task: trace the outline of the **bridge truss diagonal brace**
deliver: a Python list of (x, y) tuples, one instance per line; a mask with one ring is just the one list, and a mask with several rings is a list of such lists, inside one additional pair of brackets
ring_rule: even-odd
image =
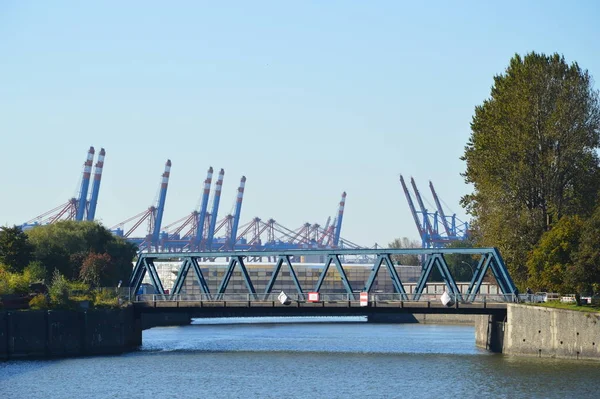
[(133, 269), (128, 285), (131, 289), (132, 287), (134, 294), (138, 290), (141, 283), (145, 275), (146, 270), (144, 265), (145, 257), (139, 257)]
[(146, 264), (146, 268), (153, 285), (156, 289), (159, 292), (157, 293), (163, 295), (165, 294), (163, 286), (152, 259), (146, 258), (145, 262)]
[(484, 277), (488, 269), (491, 258), (490, 254), (483, 254), (480, 259), (467, 291), (467, 299), (472, 302), (475, 298), (475, 297), (479, 292)]
[(335, 255), (329, 255), (326, 262), (324, 267), (315, 287), (315, 292), (319, 292), (319, 291), (326, 276), (328, 270), (332, 262), (334, 262), (343, 284), (348, 294), (353, 294), (353, 291), (346, 274), (341, 264), (339, 257), (336, 253)]
[(210, 295), (210, 291), (208, 285), (198, 262), (197, 258), (193, 257), (186, 257), (183, 261), (174, 284), (172, 295), (176, 295), (180, 294), (186, 277), (191, 267), (193, 269), (196, 279), (199, 285), (200, 289), (203, 294)]
[(370, 291), (379, 271), (381, 266), (383, 262), (385, 262), (391, 279), (394, 287), (395, 291), (400, 294), (403, 300), (407, 300), (408, 298), (402, 283), (398, 274), (393, 264), (393, 262), (389, 254), (383, 254), (378, 256), (375, 262), (368, 280), (367, 281), (363, 290), (366, 292), (370, 292)]
[(462, 297), (459, 289), (453, 277), (450, 272), (444, 257), (442, 253), (435, 253), (428, 256), (415, 290), (414, 296), (414, 300), (419, 300), (425, 288), (427, 281), (434, 266), (436, 266), (439, 271), (450, 294), (456, 296), (458, 301), (462, 301)]
[(239, 265), (243, 277), (247, 288), (250, 294), (256, 299), (256, 292), (249, 275), (243, 260), (244, 256), (236, 256), (231, 258), (227, 269), (219, 286), (217, 293), (220, 298), (224, 294), (226, 289), (228, 285), (236, 265)]
[(497, 282), (501, 292), (506, 296), (505, 300), (509, 300), (511, 295), (514, 299), (518, 295), (518, 291), (512, 280), (504, 262), (497, 250), (496, 249), (488, 253), (484, 254), (481, 258), (468, 290), (468, 300), (473, 301), (478, 293), (479, 293), (480, 287), (489, 268)]
[(290, 256), (286, 255), (284, 256), (280, 256), (273, 270), (271, 278), (268, 283), (265, 289), (265, 299), (271, 292), (274, 284), (277, 278), (282, 266), (285, 261), (290, 271), (290, 275), (293, 281), (299, 295), (302, 296), (303, 292), (301, 286), (291, 262)]
[(133, 272), (130, 281), (130, 287), (134, 290), (131, 292), (137, 293), (141, 285), (146, 273), (148, 273), (152, 284), (155, 288), (158, 294), (164, 295), (164, 289), (161, 281), (159, 277), (155, 266), (152, 259), (148, 257), (140, 257), (137, 262)]

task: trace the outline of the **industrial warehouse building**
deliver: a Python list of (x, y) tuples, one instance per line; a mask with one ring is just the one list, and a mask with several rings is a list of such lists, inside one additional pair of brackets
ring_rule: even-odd
[[(312, 291), (316, 285), (324, 266), (323, 264), (293, 263), (294, 270), (304, 292)], [(257, 294), (264, 292), (273, 272), (274, 265), (267, 263), (250, 263), (245, 264)], [(343, 266), (350, 284), (355, 292), (362, 290), (370, 275), (373, 264), (344, 264)], [(208, 263), (200, 263), (202, 272), (211, 292), (215, 294), (227, 269), (227, 263)], [(165, 290), (171, 290), (177, 277), (181, 262), (155, 262), (157, 271)], [(413, 293), (421, 273), (421, 267), (396, 265), (395, 268), (407, 293)], [(319, 292), (326, 293), (346, 293), (336, 267), (332, 264), (329, 269)], [(284, 262), (272, 290), (274, 293), (282, 291), (293, 293), (297, 292), (288, 267)], [(395, 292), (392, 281), (386, 268), (382, 266), (370, 292), (391, 293)], [(237, 266), (227, 287), (226, 293), (249, 293), (240, 270)], [(181, 292), (182, 295), (200, 295), (202, 292), (192, 269), (190, 268)], [(445, 289), (444, 283), (428, 283), (424, 293), (442, 293)], [(494, 284), (483, 283), (479, 293), (486, 294), (498, 294), (498, 287)], [(466, 292), (470, 282), (457, 282), (460, 292)], [(149, 277), (145, 276), (144, 283), (150, 283)]]

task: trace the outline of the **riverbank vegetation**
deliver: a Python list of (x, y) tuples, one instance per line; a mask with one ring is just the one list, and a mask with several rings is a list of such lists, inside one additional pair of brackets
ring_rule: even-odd
[[(131, 263), (136, 254), (136, 247), (119, 237), (115, 236), (100, 224), (93, 222), (62, 221), (51, 225), (38, 226), (24, 232), (17, 226), (0, 228), (0, 296), (5, 301), (23, 301), (26, 297), (31, 308), (41, 309), (52, 308), (71, 308), (79, 306), (111, 307), (118, 306), (117, 287), (120, 281), (126, 281), (131, 271)], [(113, 287), (107, 289), (101, 287)]]
[(597, 248), (600, 237), (600, 168), (597, 150), (600, 146), (600, 106), (598, 91), (593, 88), (593, 78), (575, 62), (568, 64), (560, 54), (545, 55), (532, 52), (524, 56), (514, 55), (504, 73), (495, 76), (490, 97), (477, 107), (471, 123), (471, 135), (462, 158), (466, 162), (465, 181), (473, 186), (473, 192), (462, 197), (462, 203), (472, 218), (472, 238), (477, 245), (499, 247), (513, 278), (523, 292), (527, 286), (536, 291), (594, 294), (600, 292), (600, 253)]

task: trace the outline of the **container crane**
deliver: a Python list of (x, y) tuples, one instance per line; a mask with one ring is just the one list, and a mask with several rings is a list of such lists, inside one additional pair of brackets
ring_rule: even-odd
[[(417, 211), (412, 201), (412, 197), (402, 176), (399, 177), (412, 215), (422, 240), (422, 248), (435, 247), (433, 248), (442, 247), (454, 241), (461, 240), (465, 240), (469, 237), (468, 223), (460, 222), (460, 226), (455, 225), (457, 220), (456, 215), (452, 215), (452, 224), (450, 225), (447, 217), (446, 217), (439, 198), (430, 180), (430, 187), (437, 209), (435, 213), (430, 213), (425, 209), (422, 198), (416, 186), (415, 180), (411, 177), (411, 183), (421, 210)], [(438, 222), (441, 217), (445, 233), (440, 233), (438, 229)], [(421, 223), (419, 213), (423, 218)]]
[(433, 228), (429, 219), (427, 210), (425, 207), (415, 182), (414, 178), (411, 177), (411, 184), (413, 188), (417, 202), (421, 210), (421, 214), (423, 215), (423, 219), (426, 230), (430, 237), (434, 237), (435, 232)]
[(333, 243), (333, 247), (337, 247), (339, 243), (342, 224), (342, 220), (344, 211), (346, 196), (346, 192), (343, 192), (341, 200), (339, 205), (339, 209), (338, 214)]
[(80, 221), (84, 219), (85, 214), (87, 197), (88, 193), (93, 161), (95, 152), (94, 147), (90, 147), (88, 151), (87, 158), (84, 167), (83, 176), (79, 195), (77, 208), (76, 213), (75, 220)]
[(71, 198), (63, 204), (41, 214), (21, 225), (21, 229), (27, 229), (39, 225), (52, 224), (60, 220), (83, 220), (86, 208), (87, 190), (88, 190), (91, 171), (91, 166), (93, 162), (94, 151), (94, 147), (90, 147), (88, 151), (82, 175), (82, 181), (78, 198)]
[(425, 247), (426, 237), (427, 235), (420, 221), (410, 193), (402, 175), (400, 175), (400, 181), (406, 198), (412, 215), (420, 236), (422, 240), (423, 247)]
[(170, 177), (171, 161), (167, 160), (162, 178), (160, 193), (156, 213), (154, 224), (154, 229), (152, 235), (152, 243), (158, 251), (158, 244), (160, 236), (160, 231), (165, 205), (168, 185), (169, 177)]
[(236, 202), (236, 205), (234, 217), (229, 239), (232, 251), (234, 249), (237, 242), (237, 232), (239, 224), (244, 191), (245, 187), (246, 177), (242, 176), (238, 190)]
[(210, 192), (211, 186), (212, 184), (213, 168), (209, 166), (207, 177), (204, 182), (204, 189), (200, 211), (198, 215), (197, 222), (197, 229), (195, 234), (193, 243), (192, 247), (196, 250), (200, 250), (201, 248), (206, 218)]
[(101, 180), (105, 155), (105, 149), (101, 148), (98, 158), (97, 162), (94, 167), (94, 178), (91, 195), (89, 203), (89, 207), (87, 211), (87, 216), (86, 220), (90, 221), (94, 221), (98, 199)]
[[(169, 177), (170, 177), (171, 161), (167, 160), (164, 171), (161, 177), (161, 182), (159, 196), (156, 206), (150, 206), (147, 210), (136, 215), (110, 228), (115, 235), (124, 237), (139, 245), (140, 250), (151, 249), (153, 246), (157, 251), (159, 246), (160, 230), (166, 199)], [(144, 221), (148, 221), (147, 235), (143, 238), (130, 238), (130, 236)], [(134, 225), (126, 231), (123, 228), (124, 225), (135, 220)]]
[(216, 224), (219, 205), (222, 187), (224, 174), (224, 169), (221, 169), (218, 176), (215, 189), (213, 200), (213, 206), (210, 219), (209, 231), (208, 231), (206, 247), (208, 250), (212, 249), (212, 244), (215, 231)]
[(448, 237), (456, 236), (455, 235), (455, 231), (453, 231), (449, 225), (443, 209), (442, 207), (439, 199), (433, 185), (431, 181), (429, 181), (429, 184), (431, 192), (442, 222), (443, 226)]

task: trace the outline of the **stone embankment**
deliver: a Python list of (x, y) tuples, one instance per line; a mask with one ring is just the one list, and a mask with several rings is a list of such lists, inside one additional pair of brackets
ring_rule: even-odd
[(63, 310), (35, 311), (0, 311), (0, 359), (35, 358), (114, 354), (122, 353), (138, 347), (141, 343), (142, 331), (141, 321), (135, 318), (133, 308), (129, 307), (121, 309), (101, 309), (74, 311)]
[(527, 305), (511, 304), (507, 307), (507, 320), (495, 320), (491, 317), (481, 316), (476, 325), (476, 344), (480, 347), (511, 355), (574, 359), (587, 359), (600, 360), (600, 313), (593, 313), (549, 308)]

